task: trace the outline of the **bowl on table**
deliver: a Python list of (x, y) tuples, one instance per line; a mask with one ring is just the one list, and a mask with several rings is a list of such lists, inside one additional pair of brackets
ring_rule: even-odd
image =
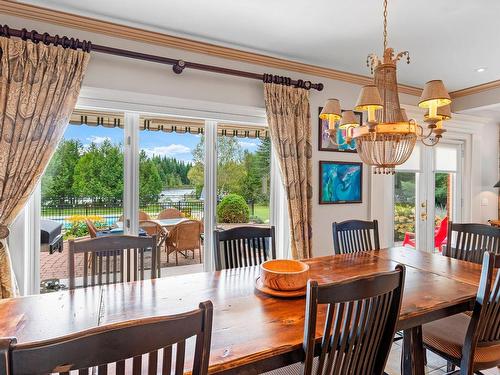
[(276, 260), (270, 260), (261, 264), (260, 269), (260, 281), (264, 287), (275, 291), (288, 292), (301, 291), (305, 290), (309, 276), (309, 264), (295, 260), (278, 259)]

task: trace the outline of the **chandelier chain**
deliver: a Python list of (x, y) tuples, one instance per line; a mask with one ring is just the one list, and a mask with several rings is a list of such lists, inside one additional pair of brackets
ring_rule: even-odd
[(384, 0), (384, 10), (383, 14), (384, 20), (384, 27), (383, 38), (384, 52), (387, 48), (387, 0)]

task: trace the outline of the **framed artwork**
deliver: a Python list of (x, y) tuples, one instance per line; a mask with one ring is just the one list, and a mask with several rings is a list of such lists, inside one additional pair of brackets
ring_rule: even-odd
[[(323, 151), (344, 152), (356, 153), (356, 145), (354, 139), (348, 144), (342, 145), (339, 147), (333, 144), (330, 139), (327, 131), (328, 129), (328, 120), (321, 120), (319, 117), (319, 113), (321, 113), (322, 107), (319, 107), (318, 118), (318, 147), (319, 151)], [(339, 143), (343, 143), (346, 135), (346, 130), (338, 129), (337, 132), (337, 139)], [(362, 125), (363, 119), (363, 112), (354, 111), (355, 116), (359, 119), (359, 124)], [(338, 122), (336, 125), (339, 126)]]
[(356, 162), (326, 161), (320, 161), (319, 176), (319, 204), (333, 204), (356, 203), (362, 203), (362, 177), (363, 167), (362, 163)]

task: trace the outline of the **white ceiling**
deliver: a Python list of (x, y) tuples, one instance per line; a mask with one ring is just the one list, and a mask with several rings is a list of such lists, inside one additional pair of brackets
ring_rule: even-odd
[[(382, 0), (210, 0), (87, 0), (83, 1), (65, 0), (21, 0), (24, 2), (119, 23), (280, 57), (365, 75), (370, 74), (365, 64), (367, 53), (374, 52), (380, 55), (382, 51)], [(410, 50), (411, 65), (399, 64), (399, 82), (415, 86), (422, 86), (426, 81), (438, 78), (443, 80), (450, 91), (500, 79), (500, 0), (495, 0), (389, 0), (389, 44), (397, 51)], [(474, 72), (477, 67), (488, 67), (484, 73)]]

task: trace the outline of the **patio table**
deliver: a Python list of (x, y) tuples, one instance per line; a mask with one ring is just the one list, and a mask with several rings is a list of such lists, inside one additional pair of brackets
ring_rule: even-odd
[[(254, 374), (303, 360), (302, 344), (304, 327), (305, 298), (277, 299), (254, 290), (254, 283), (260, 267), (244, 267), (236, 269), (176, 276), (66, 291), (15, 299), (0, 300), (0, 337), (15, 337), (22, 343), (48, 339), (104, 324), (153, 316), (176, 314), (197, 308), (199, 301), (212, 300), (214, 307), (214, 321), (209, 370), (211, 374)], [(394, 248), (364, 253), (336, 255), (305, 260), (310, 266), (310, 276), (322, 283), (343, 281), (352, 277), (393, 270), (397, 263), (405, 263), (407, 270), (402, 306), (397, 326), (399, 330), (404, 330), (404, 359), (403, 374), (424, 374), (421, 324), (472, 309), (482, 269), (479, 265), (405, 248)], [(316, 341), (321, 340), (325, 309), (320, 306)], [(192, 351), (186, 355), (191, 359)]]

